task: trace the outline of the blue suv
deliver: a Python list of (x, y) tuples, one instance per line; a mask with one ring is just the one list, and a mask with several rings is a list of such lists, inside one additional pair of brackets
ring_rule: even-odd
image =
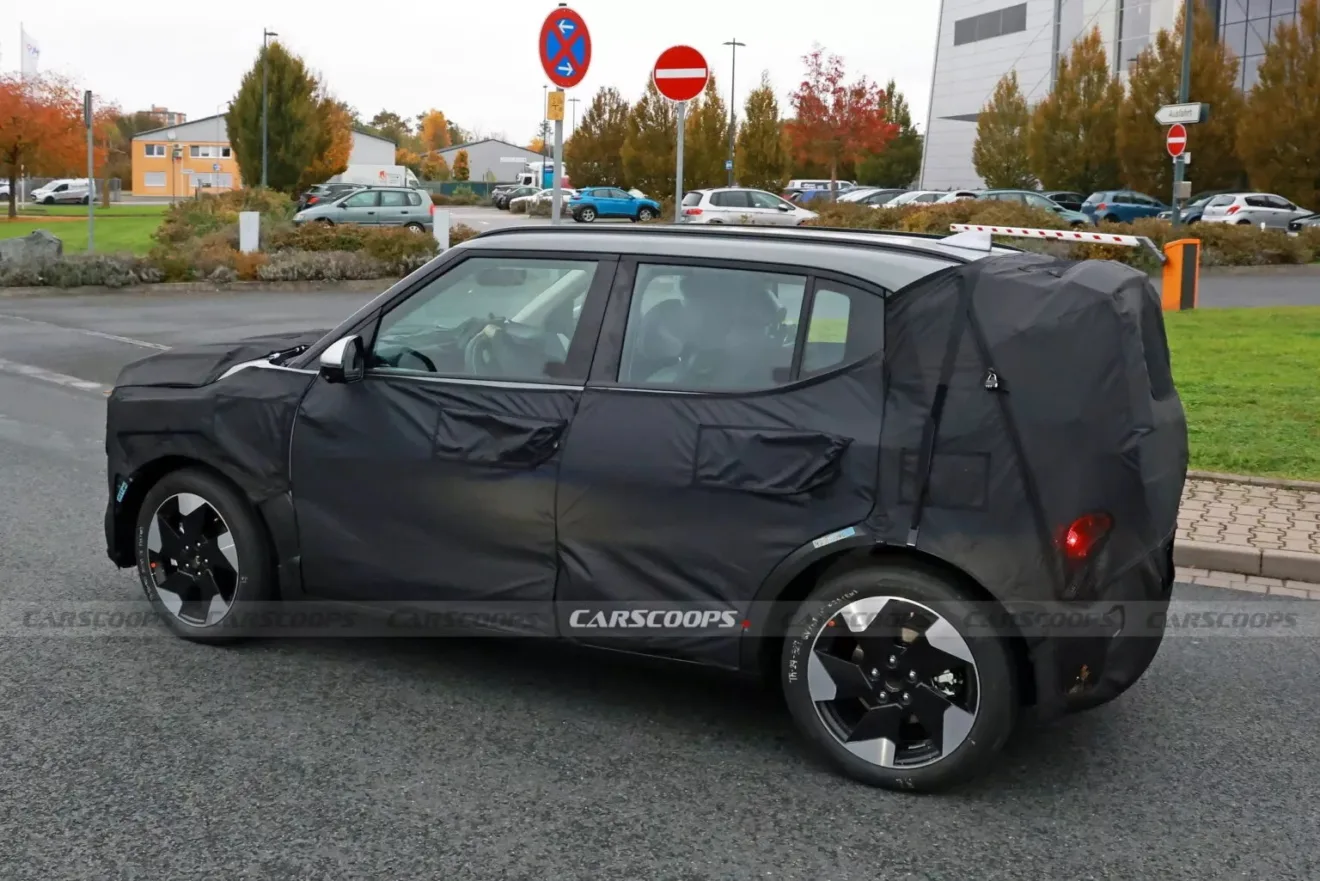
[(1169, 206), (1159, 200), (1139, 192), (1127, 190), (1103, 191), (1093, 193), (1081, 204), (1081, 211), (1094, 222), (1129, 223), (1139, 218), (1156, 217), (1163, 211), (1170, 210)]
[(648, 221), (660, 216), (661, 204), (653, 200), (637, 196), (616, 187), (588, 187), (578, 191), (569, 202), (569, 211), (575, 222), (592, 223), (598, 218), (627, 218), (634, 221)]

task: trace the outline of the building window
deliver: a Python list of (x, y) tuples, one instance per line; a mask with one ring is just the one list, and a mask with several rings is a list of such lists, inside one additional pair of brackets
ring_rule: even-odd
[(1024, 3), (956, 21), (954, 25), (954, 46), (985, 40), (1026, 30), (1026, 4)]
[(144, 175), (144, 186), (148, 188), (165, 188), (167, 177), (165, 172), (146, 172)]
[(166, 156), (166, 146), (163, 144), (146, 144), (144, 147), (146, 157), (158, 157), (162, 158)]
[(1151, 36), (1151, 0), (1122, 0), (1119, 11), (1118, 70), (1126, 72), (1142, 51), (1149, 45)]
[(1056, 75), (1059, 60), (1068, 56), (1074, 43), (1084, 35), (1085, 20), (1083, 12), (1083, 0), (1056, 0), (1055, 19), (1055, 49), (1054, 66)]
[(211, 145), (192, 145), (189, 149), (191, 158), (230, 158), (230, 148)]
[(230, 147), (221, 147), (221, 158), (231, 158), (232, 153)]

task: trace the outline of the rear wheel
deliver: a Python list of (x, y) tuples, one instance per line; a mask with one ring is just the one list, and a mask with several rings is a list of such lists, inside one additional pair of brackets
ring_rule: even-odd
[(167, 474), (147, 493), (138, 514), (136, 560), (143, 589), (158, 615), (176, 635), (193, 641), (219, 643), (234, 641), (239, 615), (260, 611), (260, 605), (274, 595), (271, 558), (266, 537), (249, 504), (231, 486), (205, 471), (187, 469)]
[(848, 776), (867, 784), (895, 790), (933, 791), (957, 785), (980, 773), (1010, 737), (1018, 710), (1017, 682), (1008, 645), (998, 635), (965, 633), (978, 605), (951, 583), (915, 566), (879, 566), (851, 570), (825, 579), (800, 608), (781, 655), (781, 680), (792, 717), (815, 751)]
[(423, 224), (417, 222), (414, 222), (406, 224), (405, 228), (416, 233), (421, 233), (425, 231), (425, 228)]
[(1104, 217), (1103, 220), (1104, 222), (1113, 223), (1119, 223), (1121, 219), (1117, 216), (1111, 214)]
[(575, 219), (581, 222), (587, 223), (591, 223), (595, 221), (597, 217), (597, 213), (595, 209), (591, 207), (585, 207), (578, 212), (575, 216)]
[(1252, 226), (1251, 221), (1243, 219), (1237, 222), (1236, 225)]

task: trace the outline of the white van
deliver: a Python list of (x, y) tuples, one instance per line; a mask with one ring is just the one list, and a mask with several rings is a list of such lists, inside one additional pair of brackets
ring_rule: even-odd
[[(828, 190), (831, 186), (831, 181), (827, 179), (823, 180), (817, 179), (795, 179), (788, 182), (786, 189), (807, 190), (823, 189)], [(854, 181), (839, 180), (835, 182), (839, 191), (851, 189), (857, 187)]]
[(358, 184), (366, 186), (419, 187), (420, 183), (416, 175), (404, 165), (351, 164), (340, 174), (332, 177), (324, 183), (337, 183)]
[(87, 179), (58, 179), (50, 182), (31, 192), (27, 198), (34, 203), (47, 205), (60, 204), (88, 204), (90, 199), (94, 197), (94, 190)]

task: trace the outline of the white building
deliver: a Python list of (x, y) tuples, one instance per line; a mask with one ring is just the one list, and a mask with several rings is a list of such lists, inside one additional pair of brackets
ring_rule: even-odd
[[(974, 188), (984, 185), (971, 163), (977, 118), (1001, 77), (1014, 69), (1029, 103), (1038, 101), (1051, 91), (1059, 57), (1067, 54), (1074, 40), (1098, 26), (1108, 57), (1120, 76), (1160, 29), (1174, 27), (1182, 0), (942, 0), (935, 65), (919, 187), (930, 189)], [(1207, 5), (1222, 38), (1243, 60), (1240, 84), (1248, 88), (1254, 83), (1260, 59), (1279, 21), (1294, 18), (1297, 0), (1211, 0)]]

